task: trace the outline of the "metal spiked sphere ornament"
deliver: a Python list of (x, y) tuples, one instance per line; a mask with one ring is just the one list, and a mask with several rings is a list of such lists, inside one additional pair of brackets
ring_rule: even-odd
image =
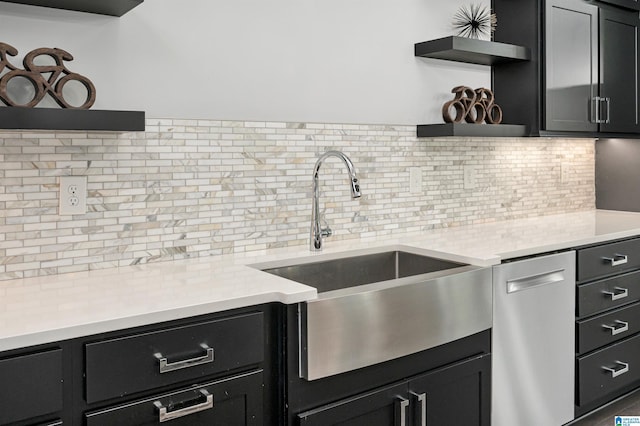
[(490, 38), (496, 27), (497, 23), (496, 15), (492, 13), (486, 6), (477, 4), (462, 6), (455, 14), (452, 22), (454, 30), (457, 30), (457, 35), (465, 37), (478, 39), (482, 36), (487, 36)]

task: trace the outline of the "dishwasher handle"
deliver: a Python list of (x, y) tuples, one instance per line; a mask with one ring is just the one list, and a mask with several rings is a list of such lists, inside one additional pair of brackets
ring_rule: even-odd
[(565, 270), (563, 269), (553, 271), (534, 275), (511, 280), (507, 280), (507, 293), (513, 293), (526, 290), (533, 288), (565, 281)]

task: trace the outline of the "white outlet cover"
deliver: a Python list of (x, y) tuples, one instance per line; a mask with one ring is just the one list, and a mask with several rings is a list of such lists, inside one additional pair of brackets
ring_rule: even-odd
[(422, 169), (419, 167), (409, 167), (409, 177), (410, 193), (418, 193), (422, 192)]
[(61, 176), (59, 180), (59, 215), (70, 215), (85, 214), (87, 210), (86, 206), (87, 202), (87, 176)]

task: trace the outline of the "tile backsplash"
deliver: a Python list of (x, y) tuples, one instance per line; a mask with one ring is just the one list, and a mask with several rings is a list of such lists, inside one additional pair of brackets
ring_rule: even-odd
[[(510, 139), (416, 139), (414, 126), (333, 124), (199, 120), (147, 119), (146, 132), (117, 134), (89, 132), (60, 133), (30, 132), (0, 132), (0, 280), (122, 266), (150, 262), (308, 244), (311, 206), (311, 174), (318, 155), (329, 149), (341, 150), (353, 160), (361, 182), (362, 198), (351, 200), (345, 167), (338, 159), (331, 158), (321, 167), (321, 207), (334, 232), (332, 239), (346, 239), (361, 235), (387, 235), (395, 230), (412, 231), (583, 210), (595, 208), (594, 167), (594, 141), (590, 139), (552, 139), (532, 138)], [(79, 175), (88, 177), (87, 214), (72, 216), (58, 215), (59, 176)], [(421, 168), (422, 190), (411, 192), (408, 170), (413, 167)]]

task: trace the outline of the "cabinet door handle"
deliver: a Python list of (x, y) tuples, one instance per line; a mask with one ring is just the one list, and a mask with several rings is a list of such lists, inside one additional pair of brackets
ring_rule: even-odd
[(591, 120), (592, 122), (597, 124), (601, 123), (599, 110), (600, 106), (599, 104), (601, 99), (599, 96), (596, 96), (591, 99), (591, 109), (592, 107), (591, 116)]
[(619, 254), (614, 254), (613, 258), (609, 257), (603, 257), (603, 260), (609, 262), (611, 267), (619, 266), (627, 263), (628, 261), (628, 257), (627, 255)]
[(621, 333), (625, 332), (629, 330), (629, 323), (624, 321), (616, 320), (614, 325), (609, 325), (603, 324), (602, 327), (611, 331), (611, 335), (614, 336)]
[(615, 378), (624, 374), (628, 372), (629, 370), (629, 363), (627, 363), (619, 361), (615, 361), (616, 365), (617, 366), (613, 368), (602, 366), (602, 369), (607, 371), (611, 373), (611, 378)]
[(399, 413), (396, 417), (399, 417), (399, 426), (407, 426), (407, 412), (410, 405), (410, 401), (407, 399), (400, 396), (398, 396), (398, 400), (399, 404), (397, 405)]
[(173, 411), (168, 411), (168, 408), (159, 401), (155, 401), (154, 404), (159, 410), (159, 421), (160, 423), (169, 421), (213, 408), (214, 405), (213, 400), (213, 396), (205, 389), (200, 390), (201, 395), (206, 398), (205, 402), (197, 404)]
[(418, 393), (411, 391), (410, 394), (415, 397), (420, 404), (420, 426), (426, 426), (427, 401), (426, 394), (427, 393), (422, 393), (418, 394)]
[(606, 106), (606, 118), (604, 119), (604, 123), (607, 124), (611, 123), (610, 122), (610, 112), (611, 98), (608, 97), (604, 98), (604, 99)]
[(211, 347), (210, 349), (205, 343), (200, 346), (207, 351), (205, 355), (190, 359), (178, 361), (171, 363), (169, 363), (166, 357), (159, 353), (154, 354), (159, 361), (159, 371), (161, 374), (177, 370), (200, 365), (208, 363), (212, 363), (214, 360), (214, 351)]
[(603, 291), (603, 293), (611, 297), (611, 301), (614, 301), (622, 299), (628, 297), (629, 293), (628, 294), (628, 289), (619, 287), (614, 287), (614, 291)]

